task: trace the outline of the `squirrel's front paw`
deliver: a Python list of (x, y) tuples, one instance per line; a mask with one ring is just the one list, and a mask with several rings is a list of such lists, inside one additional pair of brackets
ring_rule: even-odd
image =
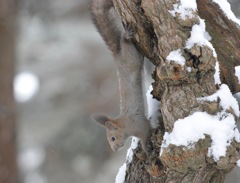
[(141, 143), (142, 145), (143, 150), (148, 154), (150, 154), (153, 150), (153, 143), (152, 143), (150, 138), (149, 138), (143, 143)]
[(136, 32), (134, 28), (131, 24), (128, 24), (125, 28), (125, 32), (124, 36), (127, 41), (130, 41), (133, 37)]

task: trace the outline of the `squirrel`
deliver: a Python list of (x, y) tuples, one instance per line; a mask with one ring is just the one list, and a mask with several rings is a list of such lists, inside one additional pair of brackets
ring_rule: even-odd
[(144, 56), (136, 49), (131, 40), (135, 34), (135, 30), (130, 24), (124, 27), (114, 7), (112, 0), (92, 0), (91, 7), (92, 18), (95, 25), (106, 44), (113, 54), (117, 70), (117, 74), (119, 83), (120, 99), (120, 115), (115, 119), (113, 119), (104, 114), (96, 114), (92, 116), (93, 120), (107, 129), (107, 137), (110, 145), (114, 152), (115, 151), (121, 149), (125, 144), (128, 138), (132, 136), (139, 138), (144, 151), (148, 152), (150, 148), (150, 124), (145, 115), (145, 110), (142, 87), (142, 72), (144, 60)]

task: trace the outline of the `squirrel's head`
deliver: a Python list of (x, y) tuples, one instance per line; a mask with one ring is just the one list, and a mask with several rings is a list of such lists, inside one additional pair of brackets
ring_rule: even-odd
[(117, 120), (110, 119), (110, 118), (103, 114), (99, 114), (92, 116), (92, 119), (99, 124), (105, 128), (106, 128), (107, 132), (107, 138), (112, 149), (114, 151), (120, 150), (125, 144), (126, 141), (128, 137), (126, 134), (126, 129), (123, 127), (121, 122)]

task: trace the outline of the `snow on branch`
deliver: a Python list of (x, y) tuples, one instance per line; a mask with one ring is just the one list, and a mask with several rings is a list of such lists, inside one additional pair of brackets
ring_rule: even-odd
[(125, 179), (127, 164), (131, 163), (133, 156), (133, 150), (136, 149), (139, 141), (139, 139), (135, 137), (132, 137), (132, 142), (130, 147), (127, 152), (127, 156), (126, 158), (127, 162), (122, 165), (119, 169), (118, 173), (115, 180), (115, 183), (124, 183)]
[[(215, 161), (218, 161), (221, 157), (226, 155), (227, 148), (233, 140), (240, 142), (240, 135), (235, 124), (235, 119), (233, 114), (229, 113), (228, 110), (232, 109), (237, 117), (239, 116), (239, 107), (228, 86), (224, 84), (222, 84), (217, 92), (210, 96), (198, 98), (198, 102), (205, 101), (218, 101), (220, 98), (220, 104), (223, 110), (215, 115), (211, 115), (206, 112), (196, 112), (182, 119), (177, 120), (174, 124), (172, 132), (165, 132), (160, 154), (161, 155), (164, 149), (168, 148), (170, 144), (178, 146), (184, 146), (191, 149), (200, 139), (204, 139), (206, 135), (210, 136), (212, 142), (210, 147), (208, 149), (208, 156), (212, 156)], [(189, 38), (186, 42), (185, 48), (190, 49), (195, 45), (202, 46), (206, 46), (212, 49), (213, 55), (216, 59), (215, 74), (214, 76), (215, 80), (215, 84), (221, 84), (219, 73), (219, 64), (217, 60), (217, 54), (211, 42), (211, 37), (206, 30), (206, 25), (204, 20), (198, 17), (199, 23), (192, 26), (191, 34)], [(196, 1), (179, 0), (181, 1), (179, 3), (174, 5), (174, 10), (169, 11), (173, 16), (177, 16), (178, 13), (182, 19), (191, 18), (195, 16), (193, 13), (197, 11)], [(239, 24), (239, 21), (232, 12), (229, 3), (225, 0), (213, 0), (213, 2), (217, 3), (229, 19)], [(166, 60), (173, 61), (183, 66), (185, 64), (185, 60), (181, 53), (181, 49), (171, 51)]]
[(236, 17), (232, 10), (231, 11), (231, 6), (227, 0), (211, 0), (215, 3), (218, 4), (221, 9), (225, 14), (228, 18), (229, 19), (236, 23), (240, 26), (240, 20), (236, 18)]
[(195, 113), (183, 119), (180, 119), (175, 122), (173, 131), (171, 133), (165, 132), (163, 143), (161, 148), (161, 152), (171, 144), (178, 146), (184, 146), (189, 148), (194, 147), (194, 144), (198, 142), (198, 140), (205, 138), (205, 135), (209, 135), (212, 141), (211, 146), (208, 150), (208, 156), (213, 156), (214, 160), (218, 161), (221, 156), (225, 156), (227, 148), (235, 138), (236, 142), (240, 142), (240, 134), (236, 128), (235, 121), (233, 115), (224, 113), (220, 113), (217, 115), (213, 116), (205, 112), (195, 112)]
[(187, 17), (192, 18), (193, 16), (192, 12), (197, 10), (197, 6), (196, 1), (192, 0), (181, 0), (180, 3), (176, 4), (174, 4), (174, 10), (168, 11), (174, 16), (176, 16), (176, 14), (180, 14), (181, 17), (184, 21), (186, 18)]
[(197, 99), (200, 101), (217, 101), (219, 97), (220, 99), (220, 104), (224, 111), (226, 111), (231, 108), (233, 109), (236, 116), (239, 117), (239, 108), (237, 100), (235, 99), (230, 91), (229, 87), (225, 84), (222, 84), (217, 92), (210, 96), (199, 98)]

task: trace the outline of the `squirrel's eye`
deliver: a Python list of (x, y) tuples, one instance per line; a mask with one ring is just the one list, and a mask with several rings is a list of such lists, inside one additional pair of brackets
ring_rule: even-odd
[(115, 137), (112, 137), (111, 140), (114, 141), (115, 141)]

